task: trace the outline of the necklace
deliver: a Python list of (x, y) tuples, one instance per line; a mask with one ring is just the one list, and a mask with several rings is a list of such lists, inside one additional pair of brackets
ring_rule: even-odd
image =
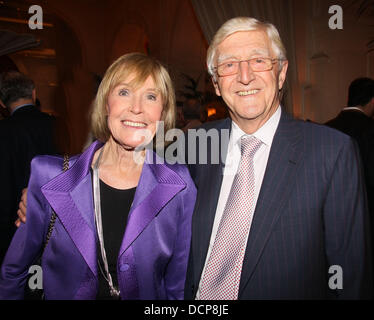
[(99, 267), (105, 278), (108, 283), (110, 291), (110, 295), (115, 298), (119, 298), (121, 292), (116, 288), (114, 286), (111, 275), (109, 272), (108, 263), (105, 249), (104, 244), (102, 222), (101, 208), (100, 193), (99, 172), (99, 168), (100, 160), (105, 146), (103, 146), (97, 159), (93, 167), (93, 181), (94, 201), (95, 221), (98, 237), (100, 248), (102, 260), (104, 265), (105, 274), (102, 269), (99, 260), (98, 263)]

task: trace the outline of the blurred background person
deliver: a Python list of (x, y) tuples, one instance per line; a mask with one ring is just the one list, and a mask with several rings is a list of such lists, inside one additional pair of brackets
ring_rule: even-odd
[(6, 109), (10, 116), (0, 121), (0, 194), (0, 262), (1, 262), (15, 230), (14, 222), (17, 216), (16, 212), (21, 195), (21, 190), (26, 187), (30, 173), (30, 163), (33, 157), (44, 154), (53, 154), (57, 152), (54, 141), (54, 118), (40, 111), (35, 107), (36, 97), (36, 93), (34, 81), (18, 71), (8, 71), (0, 75), (0, 98), (2, 103), (0, 108)]
[(364, 169), (365, 178), (368, 200), (372, 230), (372, 236), (373, 238), (374, 226), (373, 222), (374, 218), (374, 118), (374, 79), (363, 77), (352, 81), (348, 90), (348, 106), (344, 108), (335, 118), (325, 124), (344, 133), (355, 139), (358, 144)]

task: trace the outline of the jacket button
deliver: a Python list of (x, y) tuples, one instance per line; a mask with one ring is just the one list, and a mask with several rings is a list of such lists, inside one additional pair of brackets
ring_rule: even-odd
[(123, 271), (121, 272), (126, 271), (129, 269), (129, 266), (130, 268), (129, 264), (122, 264), (120, 267), (120, 271)]

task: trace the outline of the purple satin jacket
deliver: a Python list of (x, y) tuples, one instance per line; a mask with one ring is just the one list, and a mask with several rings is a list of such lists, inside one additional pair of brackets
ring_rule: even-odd
[[(32, 160), (27, 205), (27, 223), (21, 225), (15, 234), (2, 264), (0, 278), (0, 299), (23, 299), (29, 267), (38, 256), (45, 240), (52, 208), (58, 215), (51, 238), (43, 254), (42, 262), (44, 295), (46, 299), (95, 299), (98, 287), (97, 240), (94, 218), (92, 183), (90, 168), (94, 152), (103, 145), (95, 141), (84, 153), (71, 159), (69, 171), (62, 172), (62, 158), (50, 156), (39, 156)], [(191, 221), (196, 195), (196, 189), (186, 166), (178, 165), (158, 164), (149, 160), (158, 158), (152, 151), (148, 151), (129, 216), (117, 262), (117, 274), (122, 299), (183, 299), (183, 294), (191, 236)]]

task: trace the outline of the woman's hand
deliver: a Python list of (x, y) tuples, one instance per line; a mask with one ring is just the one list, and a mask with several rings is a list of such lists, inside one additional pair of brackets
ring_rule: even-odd
[(22, 223), (26, 223), (26, 217), (27, 193), (27, 188), (25, 188), (22, 190), (22, 194), (21, 199), (19, 203), (19, 208), (17, 212), (18, 218), (15, 222), (15, 224), (18, 228), (21, 224), (22, 221)]

